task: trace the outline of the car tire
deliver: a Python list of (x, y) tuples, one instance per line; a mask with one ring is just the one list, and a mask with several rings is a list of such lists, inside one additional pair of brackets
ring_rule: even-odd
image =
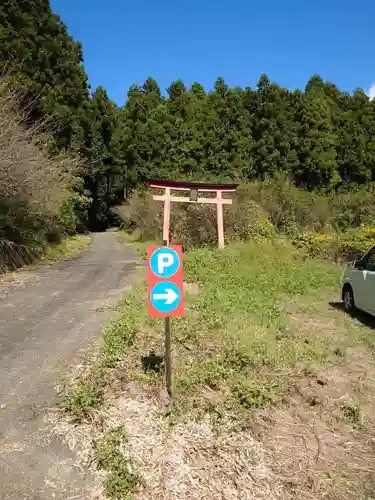
[(355, 308), (355, 304), (353, 291), (351, 286), (350, 285), (346, 285), (343, 289), (342, 295), (344, 306), (344, 310), (348, 312), (353, 312)]

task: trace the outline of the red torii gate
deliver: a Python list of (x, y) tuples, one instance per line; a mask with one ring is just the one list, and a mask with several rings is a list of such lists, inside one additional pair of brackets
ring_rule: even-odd
[[(232, 199), (224, 198), (223, 193), (234, 193), (239, 184), (215, 184), (194, 182), (159, 180), (150, 180), (146, 182), (151, 189), (160, 189), (164, 190), (164, 195), (153, 195), (154, 201), (164, 201), (163, 241), (169, 244), (170, 224), (170, 211), (172, 202), (216, 204), (217, 210), (217, 220), (218, 242), (219, 248), (224, 248), (224, 242), (223, 205), (227, 205), (232, 204)], [(172, 195), (170, 191), (189, 191), (189, 197), (183, 196)], [(216, 197), (199, 197), (199, 192), (206, 193), (215, 193)]]

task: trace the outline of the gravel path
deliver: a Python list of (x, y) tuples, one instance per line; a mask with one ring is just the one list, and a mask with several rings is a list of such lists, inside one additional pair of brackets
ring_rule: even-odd
[(137, 264), (137, 257), (118, 242), (115, 232), (94, 234), (90, 248), (78, 257), (61, 263), (51, 268), (42, 269), (33, 273), (19, 273), (26, 279), (0, 290), (0, 500), (73, 499), (91, 498), (91, 480), (78, 472), (72, 465), (74, 459), (63, 445), (50, 437), (43, 418), (46, 407), (56, 404), (55, 386), (73, 362), (79, 350), (90, 347), (100, 336), (104, 322), (111, 313), (108, 300), (118, 296), (132, 277)]

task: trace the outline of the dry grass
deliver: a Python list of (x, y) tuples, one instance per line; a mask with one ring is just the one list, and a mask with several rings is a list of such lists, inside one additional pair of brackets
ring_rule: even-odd
[(232, 499), (236, 498), (267, 499), (277, 498), (269, 487), (270, 471), (266, 467), (263, 448), (247, 433), (238, 433), (231, 431), (231, 422), (218, 433), (209, 417), (199, 421), (194, 420), (171, 427), (160, 413), (160, 404), (146, 395), (139, 394), (135, 397), (123, 396), (117, 403), (119, 421), (123, 422), (129, 435), (128, 452), (133, 456), (138, 468), (147, 479), (146, 486), (139, 491), (135, 497), (140, 500), (153, 499), (206, 499), (221, 498)]
[(367, 335), (371, 336), (372, 332), (341, 312), (328, 307), (326, 302), (319, 302), (312, 305), (303, 304), (300, 311), (294, 306), (288, 308), (293, 321), (298, 327), (299, 332), (308, 330), (311, 335), (325, 329), (332, 337), (332, 344), (340, 346), (340, 350), (335, 351), (341, 360), (318, 367), (314, 373), (304, 374), (298, 379), (279, 407), (257, 412), (255, 427), (257, 437), (270, 452), (272, 459), (272, 470), (295, 498), (342, 500), (364, 499), (369, 500), (375, 498), (375, 366), (373, 354), (366, 345)]
[(375, 466), (375, 420), (374, 416), (375, 402), (373, 390), (358, 393), (357, 385), (364, 376), (372, 386), (375, 381), (374, 361), (368, 352), (358, 349), (351, 352), (354, 359), (362, 356), (363, 362), (359, 368), (355, 360), (349, 359), (345, 367), (337, 368), (328, 368), (320, 373), (316, 379), (306, 377), (300, 380), (281, 408), (258, 414), (259, 428), (259, 436), (263, 445), (269, 449), (272, 457), (272, 469), (295, 498), (324, 499), (322, 498), (349, 500), (356, 498), (370, 499), (375, 486), (374, 480)]
[[(100, 391), (102, 405), (90, 410), (86, 405), (81, 425), (68, 427), (73, 434), (84, 429), (97, 444), (103, 441), (110, 430), (122, 425), (127, 433), (120, 450), (133, 470), (141, 474), (144, 481), (122, 496), (112, 498), (156, 499), (213, 499), (220, 498), (300, 500), (373, 500), (375, 469), (375, 366), (373, 358), (373, 329), (329, 305), (338, 284), (339, 270), (333, 265), (315, 261), (305, 261), (284, 242), (267, 242), (231, 246), (223, 252), (200, 251), (185, 255), (186, 296), (186, 316), (172, 322), (175, 393), (174, 405), (168, 406), (161, 374), (142, 371), (142, 358), (152, 350), (161, 353), (162, 335), (160, 322), (148, 319), (144, 310), (144, 287), (135, 290), (121, 305), (119, 318), (107, 328), (100, 374), (96, 373), (95, 386), (86, 386)], [(85, 373), (90, 384), (94, 380), (91, 373)], [(95, 456), (95, 445), (86, 454)], [(208, 274), (206, 269), (216, 269), (216, 274)]]
[(27, 115), (21, 112), (19, 107), (21, 100), (16, 90), (12, 89), (8, 81), (3, 77), (0, 81), (0, 198), (7, 199), (19, 198), (26, 202), (39, 205), (39, 210), (47, 209), (52, 212), (58, 212), (62, 202), (69, 196), (68, 190), (75, 168), (74, 162), (64, 154), (52, 157), (47, 153), (49, 137), (42, 133), (43, 125), (39, 124), (29, 127), (24, 126)]
[(80, 467), (92, 467), (90, 460), (95, 454), (95, 448), (111, 430), (123, 425), (127, 436), (121, 450), (125, 459), (134, 465), (134, 469), (141, 472), (146, 483), (135, 492), (134, 498), (139, 500), (164, 499), (176, 500), (185, 499), (235, 499), (240, 498), (252, 500), (259, 499), (279, 499), (282, 486), (273, 475), (266, 463), (265, 450), (248, 432), (234, 432), (231, 420), (222, 425), (219, 433), (209, 418), (202, 421), (192, 421), (171, 427), (163, 415), (164, 406), (158, 398), (151, 398), (149, 394), (133, 384), (129, 390), (105, 409), (99, 412), (94, 412), (90, 424), (85, 424), (78, 428), (54, 416), (48, 418), (54, 430), (77, 455)]
[[(372, 357), (364, 350), (352, 349), (346, 370), (331, 367), (316, 377), (302, 377), (280, 407), (263, 409), (253, 414), (250, 422), (236, 422), (230, 414), (219, 422), (208, 414), (203, 418), (194, 417), (194, 412), (174, 425), (165, 416), (167, 400), (163, 390), (150, 390), (141, 383), (134, 382), (126, 383), (116, 395), (108, 390), (104, 409), (93, 412), (90, 422), (77, 427), (59, 419), (54, 421), (55, 429), (78, 454), (81, 466), (90, 464), (92, 474), (96, 463), (90, 463), (96, 447), (112, 429), (123, 426), (127, 437), (121, 449), (123, 455), (144, 478), (145, 484), (133, 492), (136, 500), (248, 499), (287, 500), (304, 498), (314, 500), (337, 500), (372, 499), (375, 469), (374, 442), (374, 417), (375, 401), (372, 394), (375, 381), (375, 371)], [(371, 397), (366, 393), (367, 406), (366, 416), (352, 422), (345, 411), (353, 406), (353, 398), (364, 375), (371, 390)], [(104, 479), (102, 472), (98, 478)]]
[(83, 161), (72, 152), (52, 153), (52, 139), (48, 134), (46, 125), (42, 123), (32, 125), (28, 123), (28, 109), (20, 108), (24, 101), (23, 96), (19, 94), (12, 80), (0, 75), (0, 270), (16, 268), (34, 261), (42, 254), (47, 243), (57, 243), (67, 234), (74, 234), (76, 229), (76, 217), (73, 207), (77, 200), (73, 195), (72, 188), (78, 181), (77, 175), (83, 171)]

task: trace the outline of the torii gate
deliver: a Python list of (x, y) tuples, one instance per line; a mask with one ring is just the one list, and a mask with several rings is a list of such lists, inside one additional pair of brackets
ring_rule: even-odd
[[(239, 184), (215, 184), (192, 182), (160, 180), (150, 180), (146, 182), (151, 189), (164, 189), (164, 195), (153, 195), (154, 201), (164, 201), (163, 241), (169, 244), (170, 228), (170, 214), (172, 202), (216, 204), (217, 210), (217, 218), (218, 248), (224, 248), (224, 242), (223, 205), (228, 205), (232, 204), (232, 199), (224, 198), (223, 193), (234, 193)], [(189, 191), (189, 197), (172, 195), (170, 191)], [(216, 197), (199, 197), (199, 193), (215, 193)]]

